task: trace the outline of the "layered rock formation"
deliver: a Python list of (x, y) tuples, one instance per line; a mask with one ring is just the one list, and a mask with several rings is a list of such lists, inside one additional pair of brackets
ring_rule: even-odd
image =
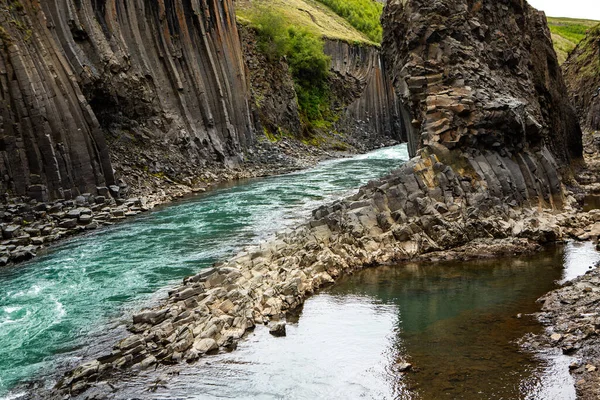
[(409, 139), (413, 153), (419, 148), (446, 149), (450, 150), (467, 148), (509, 154), (524, 152), (537, 152), (546, 146), (563, 166), (571, 159), (582, 156), (581, 134), (575, 114), (569, 104), (564, 83), (552, 44), (544, 15), (531, 7), (524, 1), (481, 2), (473, 0), (432, 2), (416, 0), (412, 1), (391, 1), (386, 8), (384, 19), (384, 55), (388, 64), (393, 66), (393, 78), (407, 117), (411, 119)]
[(600, 26), (597, 27), (590, 29), (586, 37), (569, 56), (567, 60), (563, 65), (563, 69), (569, 92), (583, 128), (589, 130), (600, 130)]

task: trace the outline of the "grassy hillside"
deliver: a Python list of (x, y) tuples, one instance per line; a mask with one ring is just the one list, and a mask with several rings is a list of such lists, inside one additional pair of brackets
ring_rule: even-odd
[(568, 55), (577, 45), (580, 41), (584, 39), (587, 31), (600, 23), (600, 21), (578, 19), (564, 18), (548, 17), (548, 24), (552, 34), (553, 43), (558, 56), (559, 62), (561, 64), (566, 60)]
[(240, 0), (236, 2), (236, 14), (239, 22), (242, 23), (252, 24), (261, 13), (261, 10), (268, 9), (282, 18), (284, 23), (299, 28), (305, 28), (310, 30), (323, 37), (342, 40), (351, 43), (361, 43), (377, 45), (378, 43), (365, 34), (356, 29), (350, 22), (320, 2), (313, 0)]
[(382, 28), (380, 20), (383, 10), (383, 4), (373, 0), (317, 0), (331, 8), (337, 14), (345, 19), (355, 28), (366, 35), (374, 42), (380, 43), (382, 39)]

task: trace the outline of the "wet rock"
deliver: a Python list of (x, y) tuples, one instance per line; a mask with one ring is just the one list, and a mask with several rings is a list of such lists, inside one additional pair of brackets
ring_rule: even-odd
[(406, 372), (412, 369), (412, 364), (407, 362), (403, 362), (403, 363), (396, 364), (395, 369), (399, 372)]
[(281, 321), (276, 321), (278, 322), (274, 322), (269, 325), (269, 333), (274, 336), (279, 337), (287, 336), (286, 335), (286, 326), (285, 322)]
[(20, 235), (21, 227), (16, 225), (9, 225), (2, 228), (2, 237), (5, 239), (11, 239), (16, 237)]

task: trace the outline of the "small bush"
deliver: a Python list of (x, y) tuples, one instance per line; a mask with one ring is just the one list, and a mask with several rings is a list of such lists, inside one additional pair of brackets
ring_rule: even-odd
[(321, 122), (329, 118), (329, 88), (327, 79), (329, 74), (330, 58), (324, 54), (324, 42), (308, 30), (289, 27), (290, 38), (288, 54), (288, 62), (292, 71), (300, 110), (305, 123), (310, 128), (316, 127)]
[(281, 17), (265, 8), (260, 8), (253, 16), (253, 25), (258, 34), (258, 47), (261, 52), (266, 55), (270, 61), (276, 60), (286, 55), (289, 43), (289, 36), (288, 27)]
[(324, 42), (318, 35), (309, 29), (296, 27), (286, 24), (280, 16), (269, 10), (261, 9), (259, 15), (253, 16), (252, 21), (258, 35), (258, 48), (271, 62), (285, 56), (290, 67), (298, 100), (298, 104), (302, 120), (305, 126), (309, 131), (315, 128), (322, 128), (328, 125), (327, 121), (331, 119), (328, 78), (330, 65), (330, 59), (324, 52)]
[(380, 21), (383, 9), (383, 4), (373, 0), (316, 0), (330, 8), (337, 14), (348, 21), (354, 28), (363, 33), (371, 40), (377, 43), (381, 43), (383, 30)]

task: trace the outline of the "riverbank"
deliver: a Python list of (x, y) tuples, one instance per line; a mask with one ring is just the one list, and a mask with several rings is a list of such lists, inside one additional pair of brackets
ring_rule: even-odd
[[(475, 180), (470, 187), (459, 183), (465, 181), (450, 168), (425, 157), (410, 161), (387, 177), (371, 182), (349, 198), (318, 208), (309, 222), (253, 249), (241, 253), (224, 263), (185, 279), (183, 284), (169, 292), (169, 298), (160, 306), (134, 316), (130, 331), (134, 334), (117, 343), (111, 353), (78, 367), (59, 384), (64, 393), (75, 394), (124, 372), (150, 368), (161, 363), (193, 362), (206, 354), (233, 349), (246, 332), (258, 324), (268, 324), (276, 335), (284, 332), (286, 313), (300, 306), (306, 298), (325, 285), (332, 283), (339, 277), (367, 267), (416, 260), (459, 260), (536, 252), (542, 244), (562, 240), (573, 235), (590, 221), (589, 213), (582, 213), (574, 198), (567, 192), (558, 192), (547, 182), (536, 188), (539, 198), (529, 194), (529, 204), (539, 201), (544, 207), (521, 206), (516, 202), (507, 204), (486, 192), (491, 187), (500, 187), (498, 175), (482, 174), (483, 183)], [(430, 180), (433, 173), (437, 180), (447, 179), (441, 189)], [(525, 155), (533, 159), (546, 157), (546, 153)], [(560, 204), (560, 209), (551, 208), (548, 204)], [(512, 181), (519, 182), (513, 174)]]
[[(537, 315), (540, 322), (547, 327), (545, 334), (528, 337), (524, 341), (525, 347), (534, 349), (547, 348), (556, 348), (574, 358), (569, 368), (575, 380), (578, 399), (586, 400), (600, 399), (600, 319), (598, 307), (600, 300), (600, 263), (584, 275), (564, 283), (562, 287), (541, 297), (538, 301), (543, 304), (542, 311)], [(586, 168), (576, 178), (584, 191), (578, 195), (582, 198), (597, 198), (600, 194), (600, 132), (587, 132), (584, 136)], [(593, 209), (579, 217), (586, 221), (585, 226), (572, 232), (573, 236), (579, 240), (592, 240), (600, 250), (600, 209)]]
[[(121, 176), (127, 176), (134, 185), (130, 186), (120, 179), (119, 185), (98, 188), (99, 195), (84, 194), (71, 199), (65, 199), (48, 202), (40, 202), (24, 198), (5, 199), (5, 203), (0, 204), (0, 267), (29, 260), (42, 250), (63, 239), (121, 222), (128, 218), (153, 209), (159, 205), (166, 204), (194, 193), (204, 192), (224, 183), (246, 179), (287, 173), (312, 167), (324, 160), (347, 157), (359, 153), (356, 149), (350, 147), (347, 152), (308, 145), (294, 139), (283, 139), (274, 143), (265, 140), (257, 144), (242, 167), (234, 168), (208, 168), (194, 180), (189, 179), (185, 182), (176, 182), (163, 175), (155, 175), (148, 173), (134, 173), (130, 170), (119, 171)], [(384, 143), (369, 143), (359, 150), (365, 152), (383, 145), (389, 146), (396, 143), (390, 140)]]
[(543, 303), (542, 312), (537, 314), (539, 321), (547, 327), (546, 333), (540, 335), (536, 335), (526, 338), (525, 347), (530, 349), (537, 350), (545, 348), (556, 348), (573, 358), (569, 368), (571, 373), (574, 378), (578, 399), (587, 400), (600, 399), (600, 318), (598, 307), (600, 300), (600, 262), (596, 267), (585, 274), (567, 283), (562, 287), (543, 296), (538, 301)]

